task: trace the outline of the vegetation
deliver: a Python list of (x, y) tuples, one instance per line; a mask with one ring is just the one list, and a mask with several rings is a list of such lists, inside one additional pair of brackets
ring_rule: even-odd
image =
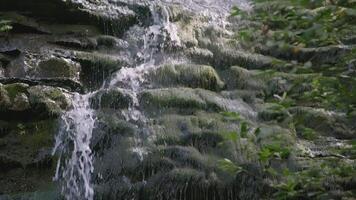
[[(324, 117), (312, 127), (306, 127), (305, 114), (297, 117), (288, 112), (296, 106), (310, 106), (344, 113), (351, 116), (355, 111), (356, 106), (355, 73), (355, 63), (356, 53), (353, 40), (355, 29), (354, 17), (356, 13), (356, 2), (351, 0), (336, 0), (332, 1), (318, 0), (306, 0), (300, 1), (294, 0), (280, 1), (254, 0), (255, 11), (247, 13), (237, 8), (232, 9), (232, 16), (254, 23), (243, 23), (241, 28), (236, 32), (235, 37), (241, 48), (254, 52), (278, 58), (278, 66), (293, 66), (271, 69), (270, 77), (277, 77), (286, 85), (284, 90), (273, 89), (271, 94), (266, 93), (265, 101), (273, 103), (269, 108), (269, 113), (262, 113), (261, 117), (265, 120), (275, 120), (280, 123), (284, 123), (292, 132), (296, 132), (297, 140), (304, 140), (313, 142), (320, 137), (319, 127), (327, 126), (323, 122), (328, 120)], [(345, 145), (340, 149), (333, 150), (335, 157), (322, 158), (317, 162), (305, 164), (302, 168), (297, 161), (297, 166), (290, 165), (299, 154), (300, 149), (295, 146), (285, 146), (278, 138), (274, 138), (268, 145), (260, 143), (257, 135), (251, 144), (256, 150), (256, 160), (249, 159), (255, 166), (259, 166), (262, 173), (259, 178), (264, 180), (266, 184), (270, 186), (270, 191), (275, 199), (326, 199), (332, 190), (331, 185), (339, 190), (344, 190), (343, 197), (351, 197), (355, 196), (355, 191), (342, 184), (355, 177), (356, 169), (353, 161), (349, 162), (338, 159), (340, 153), (349, 157), (354, 156), (354, 142)], [(250, 169), (244, 168), (246, 161), (225, 159), (219, 162), (220, 168), (231, 173), (240, 174)], [(238, 114), (224, 113), (223, 115), (230, 118), (237, 118), (236, 123), (243, 123)], [(226, 139), (237, 141), (241, 141), (240, 132), (236, 132), (234, 137), (230, 135)], [(246, 152), (237, 149), (241, 155), (247, 156)], [(253, 128), (243, 128), (249, 132), (253, 132)], [(289, 76), (280, 73), (281, 69), (289, 74)], [(330, 124), (331, 129), (336, 126), (335, 122)], [(265, 115), (274, 115), (274, 119)], [(250, 171), (250, 175), (259, 174)], [(306, 73), (311, 75), (306, 79)], [(281, 81), (277, 84), (281, 88)], [(281, 115), (285, 111), (288, 115)], [(313, 119), (319, 118), (315, 115)], [(348, 47), (343, 49), (338, 47)]]
[(11, 23), (12, 22), (8, 20), (4, 20), (0, 19), (0, 33), (3, 32), (7, 32), (11, 30), (12, 28)]
[[(292, 153), (296, 150), (291, 147), (286, 147), (279, 141), (275, 139), (271, 144), (263, 145), (256, 140), (248, 145), (253, 145), (256, 149), (257, 154), (253, 155), (246, 151), (247, 148), (236, 148), (238, 154), (246, 158), (235, 162), (227, 158), (220, 160), (218, 164), (220, 169), (232, 175), (240, 176), (239, 174), (244, 173), (248, 175), (261, 180), (270, 187), (269, 192), (266, 197), (271, 194), (275, 199), (281, 200), (306, 198), (309, 199), (322, 199), (330, 188), (333, 183), (339, 184), (343, 180), (345, 181), (354, 176), (356, 172), (356, 166), (344, 161), (325, 160), (320, 163), (311, 166), (305, 169), (297, 170), (288, 167), (284, 167), (290, 158)], [(238, 120), (241, 126), (240, 131), (235, 132), (225, 133), (227, 141), (231, 141), (237, 146), (243, 146), (242, 139), (248, 137), (249, 131), (254, 130), (254, 135), (257, 136), (260, 134), (260, 128), (254, 129), (248, 128), (247, 123), (240, 119), (239, 113), (223, 113), (222, 115), (231, 119)], [(248, 164), (258, 166), (262, 174), (256, 173), (255, 169), (247, 168)], [(277, 161), (281, 165), (271, 165)], [(306, 133), (305, 137), (310, 137), (310, 133)], [(346, 194), (352, 196), (352, 192)], [(250, 157), (257, 157), (257, 160)]]

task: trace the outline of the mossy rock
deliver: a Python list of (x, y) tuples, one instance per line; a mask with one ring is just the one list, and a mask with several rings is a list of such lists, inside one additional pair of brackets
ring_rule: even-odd
[(296, 124), (300, 125), (304, 125), (305, 127), (310, 128), (316, 131), (323, 136), (332, 136), (336, 138), (344, 139), (351, 138), (355, 137), (355, 133), (349, 125), (348, 119), (344, 116), (345, 117), (341, 116), (336, 113), (329, 112), (325, 110), (321, 109), (320, 110), (306, 107), (296, 107), (288, 110), (294, 115), (294, 120)]
[[(67, 38), (59, 38), (54, 40), (53, 43), (61, 46), (73, 49), (89, 50), (93, 50), (97, 48), (98, 45), (96, 40), (92, 38), (84, 37), (79, 37), (71, 38), (65, 37)], [(81, 27), (72, 27), (72, 28), (80, 30)], [(90, 32), (89, 31), (88, 29), (81, 28), (85, 30), (81, 30), (82, 31)], [(74, 30), (70, 30), (74, 32), (76, 31)], [(55, 27), (58, 28), (60, 27)], [(64, 27), (63, 29), (65, 29)]]
[(22, 93), (26, 93), (29, 86), (27, 84), (19, 83), (15, 83), (13, 84), (9, 84), (4, 86), (5, 90), (6, 90), (9, 97), (12, 102), (16, 97), (18, 94)]
[(214, 64), (221, 67), (222, 69), (226, 69), (227, 67), (236, 66), (236, 65), (241, 66), (248, 69), (260, 69), (273, 68), (275, 65), (277, 59), (259, 54), (249, 53), (242, 51), (232, 49), (218, 48), (215, 53), (213, 50), (214, 56)]
[(155, 73), (152, 78), (153, 81), (158, 82), (158, 84), (165, 86), (181, 86), (193, 88), (200, 88), (209, 90), (218, 91), (222, 89), (224, 85), (216, 71), (212, 67), (203, 65), (181, 64), (179, 65), (165, 65), (159, 68)]
[(168, 144), (171, 145), (190, 145), (195, 147), (201, 151), (205, 152), (216, 147), (222, 138), (221, 134), (223, 131), (221, 130), (229, 131), (238, 130), (238, 124), (231, 124), (223, 119), (221, 115), (216, 113), (208, 113), (204, 111), (199, 112), (195, 112), (194, 115), (189, 115), (167, 114), (159, 117), (155, 119), (155, 123), (151, 126), (154, 133), (154, 143), (158, 145)]
[(281, 122), (283, 121), (290, 116), (287, 109), (283, 106), (278, 104), (270, 103), (266, 103), (258, 114), (259, 119), (263, 120), (264, 121), (274, 121)]
[(203, 64), (207, 64), (212, 65), (214, 60), (214, 55), (210, 50), (201, 48), (193, 47), (185, 50), (185, 54), (189, 56), (191, 60), (195, 62), (196, 63)]
[(96, 39), (98, 47), (100, 48), (115, 49), (122, 50), (126, 48), (128, 48), (128, 43), (125, 41), (120, 39), (113, 36), (106, 35), (102, 35), (102, 36), (97, 37), (97, 39)]
[(75, 52), (74, 60), (80, 63), (81, 69), (80, 80), (88, 90), (94, 90), (100, 88), (106, 79), (113, 73), (118, 70), (123, 66), (127, 65), (127, 62), (123, 58), (97, 53)]
[(255, 75), (258, 73), (258, 72), (237, 66), (232, 66), (232, 67), (228, 69), (223, 72), (223, 76), (227, 83), (229, 89), (254, 90), (262, 90), (264, 86), (264, 80)]
[(289, 130), (285, 128), (280, 127), (276, 125), (274, 125), (262, 124), (259, 128), (259, 132), (257, 136), (257, 140), (260, 144), (262, 146), (274, 145), (278, 145), (281, 147), (290, 148), (294, 148), (296, 136), (295, 133), (294, 133)]
[(179, 112), (192, 112), (200, 110), (204, 110), (214, 112), (225, 111), (229, 111), (241, 113), (242, 116), (252, 117), (257, 116), (255, 112), (249, 105), (245, 103), (240, 99), (232, 99), (226, 98), (217, 93), (210, 91), (201, 89), (181, 88), (167, 88), (163, 89), (152, 89), (143, 91), (140, 95), (140, 103), (145, 109), (155, 111), (150, 113), (159, 113), (170, 109), (174, 109)]
[(167, 89), (145, 90), (141, 95), (140, 101), (142, 105), (159, 107), (166, 108), (172, 107), (184, 109), (205, 109), (207, 105), (205, 101), (197, 94), (194, 91), (194, 89), (186, 88), (167, 88)]
[(91, 106), (95, 109), (104, 109), (102, 108), (118, 109), (116, 110), (127, 108), (132, 105), (133, 105), (133, 99), (132, 94), (128, 91), (121, 89), (111, 89), (107, 90), (102, 90), (98, 92), (90, 99), (91, 103)]
[[(113, 148), (120, 142), (127, 141), (126, 151), (130, 151), (133, 146), (133, 139), (139, 130), (134, 124), (128, 122), (124, 119), (121, 118), (114, 113), (109, 112), (105, 110), (97, 113), (97, 118), (96, 127), (93, 131), (93, 137), (91, 141), (91, 145), (93, 149), (96, 153), (100, 154)], [(125, 150), (122, 147), (121, 150)]]
[(0, 109), (2, 117), (0, 118), (4, 119), (8, 118), (9, 120), (17, 114), (20, 115), (24, 114), (30, 111), (31, 109), (30, 103), (28, 97), (28, 93), (27, 89), (30, 87), (26, 84), (20, 83), (13, 83), (15, 84), (1, 85), (0, 86), (0, 96), (1, 98), (0, 103), (1, 107)]
[(79, 68), (80, 67), (73, 62), (60, 58), (50, 58), (50, 59), (42, 61), (39, 63), (36, 69), (37, 76), (41, 78), (70, 78), (75, 80), (78, 79)]
[(46, 86), (35, 86), (28, 89), (29, 96), (28, 96), (30, 103), (32, 111), (32, 112), (37, 114), (37, 117), (57, 117), (65, 110), (70, 107), (70, 103), (69, 101), (65, 95), (60, 89)]
[[(55, 133), (57, 129), (57, 120), (49, 119), (50, 120), (45, 120), (29, 122), (7, 122), (1, 121), (0, 126), (3, 131), (1, 138), (6, 141), (6, 148), (1, 150), (0, 152), (9, 156), (17, 162), (21, 163), (21, 168), (26, 166), (30, 167), (37, 164), (51, 165), (52, 163), (49, 161), (52, 159), (50, 155), (50, 150), (52, 146)], [(46, 153), (41, 151), (46, 151)]]
[[(25, 192), (31, 192), (39, 190), (46, 190), (52, 182), (53, 173), (55, 170), (55, 159), (51, 154), (54, 141), (54, 136), (57, 130), (57, 120), (45, 120), (26, 122), (8, 122), (0, 121), (0, 140), (4, 140), (4, 144), (0, 149), (1, 170), (0, 177), (0, 193), (7, 194), (22, 194)], [(17, 199), (22, 195), (18, 195)], [(3, 158), (9, 158), (6, 160)]]
[(160, 152), (162, 156), (168, 158), (176, 162), (176, 167), (189, 167), (189, 168), (210, 170), (213, 169), (216, 163), (216, 160), (212, 159), (211, 161), (209, 156), (201, 154), (198, 150), (192, 147), (176, 146), (170, 146), (166, 147), (158, 147)]
[(11, 101), (9, 97), (8, 92), (3, 86), (4, 85), (0, 84), (0, 110), (3, 111), (7, 109), (10, 105)]

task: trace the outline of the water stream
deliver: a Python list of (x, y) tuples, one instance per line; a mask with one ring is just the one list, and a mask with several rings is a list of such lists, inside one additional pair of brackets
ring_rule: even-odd
[[(54, 180), (61, 182), (62, 193), (67, 200), (90, 200), (94, 199), (94, 188), (91, 178), (94, 169), (93, 164), (93, 153), (90, 146), (93, 130), (95, 127), (95, 111), (91, 108), (90, 99), (98, 91), (114, 88), (121, 88), (125, 91), (132, 97), (133, 101), (132, 105), (126, 111), (122, 111), (127, 121), (139, 122), (144, 124), (147, 119), (140, 110), (138, 95), (148, 84), (146, 78), (147, 74), (155, 70), (169, 58), (164, 52), (164, 46), (168, 43), (173, 46), (181, 46), (175, 25), (171, 23), (168, 9), (168, 5), (176, 4), (183, 5), (184, 8), (192, 11), (211, 16), (213, 24), (217, 20), (222, 20), (234, 4), (249, 10), (249, 3), (244, 1), (228, 0), (152, 0), (150, 1), (145, 1), (150, 10), (152, 18), (152, 24), (144, 29), (143, 40), (143, 44), (135, 54), (141, 61), (134, 67), (124, 67), (115, 73), (110, 79), (106, 80), (102, 87), (96, 92), (92, 92), (82, 95), (78, 94), (74, 94), (72, 98), (73, 105), (71, 110), (62, 115), (61, 128), (56, 138), (56, 143), (52, 153), (59, 156), (56, 173)], [(138, 147), (135, 151), (140, 152)]]
[(91, 175), (93, 171), (93, 159), (92, 151), (90, 147), (90, 143), (95, 122), (94, 111), (90, 108), (89, 99), (92, 93), (82, 95), (74, 93), (73, 100), (73, 108), (62, 116), (62, 123), (60, 131), (56, 138), (56, 143), (52, 154), (59, 153), (59, 159), (57, 165), (56, 174), (53, 180), (61, 180), (62, 186), (62, 193), (66, 199), (71, 199), (75, 200), (84, 199), (90, 200), (93, 199), (94, 191), (91, 182)]

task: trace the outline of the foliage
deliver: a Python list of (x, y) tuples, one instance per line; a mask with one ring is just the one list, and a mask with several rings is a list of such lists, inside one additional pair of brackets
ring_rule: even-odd
[[(272, 57), (270, 70), (280, 72), (281, 80), (286, 80), (286, 84), (279, 90), (274, 90), (266, 95), (264, 100), (276, 106), (269, 106), (265, 114), (278, 114), (285, 112), (294, 117), (281, 117), (281, 121), (264, 120), (270, 123), (283, 123), (284, 128), (288, 128), (306, 143), (315, 143), (314, 140), (320, 137), (315, 130), (304, 126), (305, 121), (299, 122), (297, 117), (299, 112), (298, 107), (310, 107), (345, 113), (353, 120), (356, 112), (356, 50), (354, 45), (356, 6), (356, 1), (352, 0), (259, 0), (254, 0), (254, 12), (246, 13), (236, 8), (233, 9), (231, 15), (237, 17), (243, 21), (234, 36), (239, 47), (247, 51)], [(225, 139), (235, 141), (238, 146), (245, 137), (255, 136), (251, 143), (256, 150), (257, 160), (245, 160), (259, 167), (263, 173), (261, 177), (273, 188), (273, 199), (327, 199), (332, 190), (343, 190), (342, 194), (346, 196), (345, 185), (352, 184), (356, 172), (355, 161), (355, 142), (339, 147), (328, 149), (332, 155), (323, 156), (318, 162), (302, 163), (291, 167), (294, 156), (300, 156), (296, 150), (295, 146), (284, 144), (282, 139), (270, 137), (268, 141), (264, 139), (265, 134), (258, 127), (254, 134), (243, 135), (241, 127), (239, 131), (229, 133)], [(236, 166), (244, 166), (243, 163), (231, 160), (222, 162), (225, 167), (220, 168), (232, 172), (237, 169)], [(237, 123), (244, 122), (238, 114), (230, 113), (225, 113), (225, 118)], [(253, 128), (247, 127), (247, 133), (253, 132)], [(352, 159), (347, 161), (341, 155)], [(240, 154), (247, 153), (239, 149)], [(288, 76), (282, 76), (288, 71)]]
[(356, 80), (352, 77), (320, 77), (313, 80), (312, 85), (313, 90), (309, 92), (305, 93), (303, 98), (313, 102), (319, 102), (321, 106), (340, 110), (344, 111), (348, 113), (352, 112), (356, 107), (356, 86), (355, 88)]
[(0, 32), (7, 32), (11, 30), (12, 29), (11, 22), (12, 21), (6, 20), (1, 20), (0, 18)]
[(261, 162), (265, 163), (272, 159), (272, 158), (287, 159), (291, 153), (291, 151), (289, 148), (283, 147), (279, 144), (272, 144), (262, 147), (262, 148), (259, 153), (259, 158)]
[(220, 160), (218, 164), (220, 169), (221, 169), (231, 174), (231, 175), (235, 175), (240, 173), (244, 170), (243, 169), (242, 167), (237, 165), (230, 160), (225, 158), (225, 159)]

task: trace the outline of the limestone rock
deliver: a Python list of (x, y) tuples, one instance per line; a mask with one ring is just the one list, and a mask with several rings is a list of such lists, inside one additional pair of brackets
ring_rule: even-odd
[(78, 79), (79, 70), (80, 70), (78, 65), (77, 65), (73, 62), (66, 60), (58, 58), (50, 58), (52, 59), (45, 60), (40, 62), (36, 70), (38, 77), (43, 78), (68, 78), (76, 80)]
[(194, 88), (199, 88), (216, 91), (221, 90), (224, 86), (224, 85), (216, 71), (212, 67), (203, 65), (181, 64), (179, 65), (165, 65), (161, 67), (157, 70), (152, 78), (153, 82), (158, 82), (158, 84), (165, 86), (182, 86)]

